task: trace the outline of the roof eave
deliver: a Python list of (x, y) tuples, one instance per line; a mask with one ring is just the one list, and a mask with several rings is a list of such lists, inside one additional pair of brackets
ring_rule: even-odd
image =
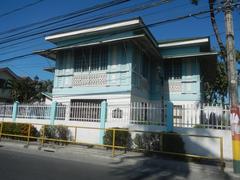
[(59, 39), (72, 37), (80, 35), (83, 35), (89, 33), (95, 33), (101, 31), (105, 31), (111, 29), (120, 28), (129, 26), (134, 25), (139, 25), (141, 23), (141, 19), (140, 18), (136, 18), (131, 20), (121, 21), (119, 22), (106, 24), (89, 28), (86, 28), (74, 31), (67, 32), (61, 33), (56, 34), (48, 36), (45, 37), (45, 40), (50, 41), (55, 41)]

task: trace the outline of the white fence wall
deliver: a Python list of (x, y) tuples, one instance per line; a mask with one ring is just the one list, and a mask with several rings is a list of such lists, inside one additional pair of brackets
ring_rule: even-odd
[[(189, 105), (184, 106), (175, 106), (174, 111), (174, 131), (183, 134), (188, 134), (203, 135), (223, 137), (224, 147), (223, 145), (224, 157), (226, 159), (232, 159), (232, 152), (231, 135), (229, 119), (230, 112), (229, 107), (202, 105), (197, 106)], [(157, 104), (145, 103), (133, 103), (129, 104), (111, 104), (107, 106), (107, 117), (105, 127), (124, 127), (133, 130), (152, 131), (159, 132), (165, 130), (166, 120), (166, 108)], [(56, 117), (54, 123), (56, 125), (76, 126), (98, 128), (100, 127), (100, 115), (101, 109), (100, 104), (83, 104), (61, 105), (57, 105), (56, 110)], [(46, 124), (50, 124), (49, 117), (50, 119), (51, 105), (19, 105), (16, 122)], [(218, 139), (201, 138), (191, 137), (183, 137), (183, 141), (185, 142), (185, 148), (188, 153), (216, 157), (220, 157), (220, 143)], [(83, 130), (77, 132), (78, 140), (84, 142), (99, 143), (99, 130), (81, 129)], [(13, 105), (0, 105), (0, 116), (3, 121), (12, 121), (12, 117)]]
[(5, 117), (11, 118), (12, 117), (13, 105), (4, 104), (0, 104), (0, 117), (4, 118)]
[(153, 103), (145, 103), (133, 102), (135, 103), (115, 105), (117, 104), (108, 105), (107, 110), (107, 123), (125, 124), (130, 125), (128, 124), (141, 125), (148, 125), (165, 126), (166, 124), (166, 120), (165, 115), (166, 117), (165, 111), (166, 113), (165, 107), (162, 107), (162, 105)]
[(175, 127), (184, 127), (195, 128), (226, 129), (230, 129), (230, 110), (228, 106), (215, 105), (197, 104), (188, 104), (184, 105), (180, 105), (174, 106), (173, 117), (173, 122)]
[(20, 104), (22, 105), (18, 105), (17, 112), (17, 118), (35, 119), (49, 119), (50, 117), (51, 107), (50, 105), (34, 104), (28, 105), (30, 104)]

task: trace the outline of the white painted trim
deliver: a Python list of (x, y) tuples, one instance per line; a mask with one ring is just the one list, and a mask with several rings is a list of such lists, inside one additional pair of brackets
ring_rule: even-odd
[(114, 28), (116, 28), (132, 25), (141, 23), (139, 19), (134, 19), (136, 20), (133, 20), (117, 23), (107, 25), (97, 26), (98, 27), (84, 29), (70, 32), (57, 34), (56, 35), (52, 35), (45, 37), (45, 40), (51, 40), (59, 38), (61, 38), (69, 36), (77, 35), (87, 33), (99, 31), (106, 30)]
[(56, 48), (52, 49), (53, 51), (58, 50), (67, 49), (77, 47), (83, 47), (88, 46), (101, 44), (111, 42), (123, 40), (130, 39), (145, 37), (145, 36), (144, 34), (140, 34), (140, 35), (131, 36), (119, 38), (102, 41), (99, 41), (97, 42), (84, 44), (76, 45), (69, 46)]
[(160, 44), (157, 46), (161, 48), (162, 47), (180, 46), (183, 45), (195, 44), (200, 43), (209, 42), (209, 39), (207, 38), (203, 38), (201, 39), (191, 40), (187, 40), (183, 41), (185, 40), (178, 42), (173, 42)]
[(163, 56), (163, 59), (167, 59), (178, 58), (183, 58), (192, 57), (205, 56), (218, 55), (218, 52), (208, 52), (204, 53), (199, 53), (184, 55), (179, 55), (173, 56), (175, 55), (171, 56)]

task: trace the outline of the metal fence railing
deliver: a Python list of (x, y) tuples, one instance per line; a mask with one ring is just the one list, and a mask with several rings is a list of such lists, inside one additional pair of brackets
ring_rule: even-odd
[(191, 104), (186, 104), (184, 105), (178, 105), (174, 106), (173, 118), (174, 126), (177, 127), (201, 128), (222, 129), (230, 129), (230, 110), (228, 106), (215, 105), (201, 104), (195, 104), (197, 105)]
[[(174, 105), (173, 110), (173, 127), (200, 128), (230, 130), (230, 110), (229, 106), (216, 105), (202, 104), (198, 103), (196, 104), (188, 104)], [(115, 127), (121, 127), (121, 124), (147, 125), (166, 126), (167, 116), (167, 107), (162, 104), (158, 103), (134, 102), (126, 104), (107, 104), (107, 110), (106, 123), (114, 123)], [(81, 122), (100, 122), (101, 110), (101, 102), (88, 102), (83, 101), (81, 102), (73, 102), (69, 105), (57, 104), (55, 114), (55, 120), (67, 120)], [(16, 117), (23, 119), (50, 119), (51, 105), (41, 104), (19, 104), (17, 107)], [(13, 105), (5, 104), (0, 104), (0, 117), (11, 118), (13, 113)]]
[(79, 102), (75, 102), (71, 104), (70, 109), (70, 121), (78, 121), (95, 122), (99, 122), (100, 120), (101, 105), (99, 103), (95, 103)]
[(57, 105), (56, 108), (56, 115), (55, 119), (58, 120), (65, 120), (66, 118), (66, 112), (67, 106), (65, 105)]
[(23, 104), (19, 105), (18, 104), (17, 113), (17, 118), (21, 118), (34, 119), (49, 119), (50, 117), (51, 106), (50, 105), (32, 104), (28, 105)]
[(161, 104), (147, 103), (133, 102), (129, 104), (124, 104), (108, 105), (108, 111), (107, 122), (118, 123), (124, 123), (140, 125), (159, 125), (164, 126), (166, 123), (165, 112), (165, 108), (160, 105)]
[(1, 104), (0, 107), (0, 117), (5, 118), (3, 117), (10, 118), (12, 117), (13, 105), (5, 104)]
[[(2, 137), (6, 137), (26, 141), (29, 146), (31, 141), (37, 140), (42, 147), (45, 143), (54, 142), (58, 143), (83, 144), (95, 146), (99, 146), (113, 149), (112, 150), (112, 157), (116, 156), (116, 150), (125, 150), (125, 154), (128, 151), (146, 152), (159, 153), (192, 158), (212, 160), (220, 162), (220, 166), (224, 166), (223, 137), (191, 134), (182, 134), (163, 132), (158, 132), (144, 131), (115, 128), (107, 128), (109, 129), (102, 128), (84, 127), (78, 126), (48, 125), (32, 123), (28, 123), (0, 122), (0, 142)], [(215, 151), (217, 153), (214, 156), (209, 153), (205, 155), (199, 154), (194, 153), (186, 151), (183, 140), (185, 138), (199, 138), (199, 141), (206, 139), (211, 139), (218, 142), (219, 146), (211, 146), (211, 151)], [(86, 136), (79, 136), (78, 132), (83, 132), (88, 133), (94, 130), (92, 135), (97, 134), (101, 131), (106, 132), (106, 139), (101, 143), (94, 142), (92, 143), (87, 140), (83, 141)], [(17, 128), (15, 127), (27, 129), (24, 131), (20, 131), (16, 133), (13, 129), (8, 127)], [(178, 142), (178, 147), (173, 148), (172, 143), (169, 139), (174, 140)], [(59, 135), (58, 131), (53, 131), (56, 133), (49, 133), (49, 129), (54, 130), (61, 129), (62, 133), (63, 134)], [(35, 126), (40, 126), (41, 129), (39, 133)], [(17, 126), (10, 126), (14, 123)], [(137, 137), (138, 141), (135, 141)], [(148, 137), (146, 140), (145, 136)], [(140, 141), (143, 140), (144, 142)]]

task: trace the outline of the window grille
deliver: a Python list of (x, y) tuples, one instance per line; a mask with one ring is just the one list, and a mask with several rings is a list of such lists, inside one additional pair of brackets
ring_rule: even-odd
[(181, 79), (182, 77), (182, 64), (181, 60), (177, 59), (179, 60), (169, 60), (167, 63), (166, 61), (164, 66), (165, 72), (165, 78), (166, 80), (171, 79)]
[(123, 118), (123, 111), (119, 108), (117, 108), (113, 110), (112, 113), (112, 118)]
[(98, 47), (100, 46), (94, 46), (96, 47), (81, 48), (75, 51), (74, 54), (74, 68), (75, 72), (97, 71), (101, 70), (105, 70), (107, 69), (108, 53), (108, 47), (106, 46)]

